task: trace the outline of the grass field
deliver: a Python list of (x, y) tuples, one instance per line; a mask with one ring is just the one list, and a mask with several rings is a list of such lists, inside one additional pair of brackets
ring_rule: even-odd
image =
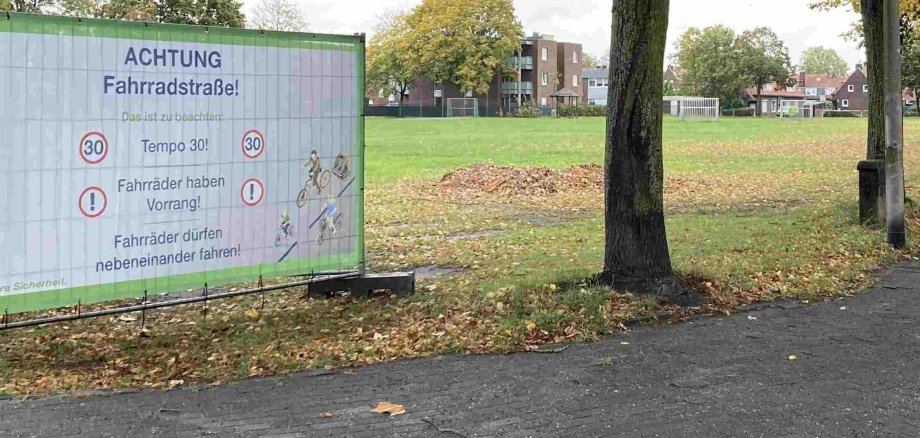
[[(218, 303), (150, 313), (143, 333), (132, 316), (82, 322), (0, 334), (0, 391), (15, 394), (42, 394), (55, 391), (127, 387), (169, 387), (181, 384), (205, 384), (250, 376), (289, 372), (306, 368), (346, 366), (453, 352), (516, 351), (554, 342), (586, 341), (625, 329), (627, 323), (688, 315), (688, 311), (666, 307), (645, 298), (610, 291), (585, 281), (601, 269), (603, 242), (603, 193), (596, 188), (524, 196), (451, 190), (438, 183), (446, 173), (479, 163), (521, 167), (542, 166), (557, 169), (603, 161), (604, 119), (508, 119), (420, 120), (368, 119), (367, 135), (367, 250), (370, 270), (422, 269), (427, 274), (414, 297), (399, 299), (311, 301), (296, 291), (270, 295), (263, 310), (256, 296)], [(664, 122), (667, 226), (673, 261), (681, 277), (708, 295), (710, 304), (696, 313), (729, 313), (743, 304), (782, 297), (811, 301), (848, 295), (871, 283), (870, 271), (911, 253), (890, 251), (883, 243), (882, 230), (860, 227), (856, 218), (857, 161), (865, 155), (865, 119), (827, 119), (803, 121), (740, 118), (709, 122), (684, 122), (669, 118)], [(906, 119), (905, 132), (908, 195), (916, 199), (920, 165), (920, 119)], [(909, 224), (914, 236), (920, 229), (912, 209)]]

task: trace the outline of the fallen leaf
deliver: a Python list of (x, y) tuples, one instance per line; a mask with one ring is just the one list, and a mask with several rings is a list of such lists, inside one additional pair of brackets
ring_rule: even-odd
[(840, 308), (841, 311), (846, 311), (847, 309), (847, 307), (845, 306), (843, 306), (841, 307)]
[(382, 401), (370, 412), (379, 413), (388, 413), (392, 416), (395, 416), (405, 414), (406, 411), (403, 405), (391, 403), (386, 401)]
[(624, 341), (619, 344), (621, 345), (630, 345), (630, 343), (625, 341)]
[(327, 412), (321, 412), (319, 416), (321, 417), (319, 418), (331, 418), (333, 415), (331, 413)]
[(787, 358), (790, 360), (796, 360), (797, 358), (797, 356), (795, 355), (791, 355)]
[(244, 312), (244, 316), (249, 319), (256, 319), (259, 317), (259, 313), (257, 309), (250, 308)]

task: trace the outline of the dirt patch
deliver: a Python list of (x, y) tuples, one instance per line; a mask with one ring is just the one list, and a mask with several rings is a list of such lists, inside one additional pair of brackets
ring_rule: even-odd
[(603, 186), (603, 168), (597, 165), (581, 165), (558, 170), (541, 167), (520, 167), (498, 166), (491, 164), (478, 164), (446, 174), (436, 185), (443, 190), (471, 194), (480, 194), (514, 196), (528, 196), (553, 194), (571, 190), (600, 190)]
[(446, 277), (453, 275), (459, 272), (460, 268), (444, 266), (427, 265), (429, 266), (422, 266), (414, 269), (416, 280), (429, 280), (437, 278)]

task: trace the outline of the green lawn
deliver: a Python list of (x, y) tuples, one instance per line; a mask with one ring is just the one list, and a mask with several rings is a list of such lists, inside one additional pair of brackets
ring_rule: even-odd
[[(370, 184), (392, 183), (409, 179), (434, 179), (451, 170), (476, 163), (492, 162), (498, 165), (562, 167), (585, 163), (602, 163), (605, 125), (603, 118), (559, 119), (530, 119), (490, 118), (438, 120), (369, 118), (367, 122), (367, 177)], [(762, 156), (755, 162), (749, 162), (746, 155), (736, 150), (738, 145), (769, 145), (775, 143), (787, 143), (805, 149), (818, 148), (826, 144), (856, 141), (867, 125), (866, 119), (825, 119), (794, 121), (769, 118), (724, 118), (718, 121), (684, 121), (667, 116), (664, 123), (665, 163), (667, 172), (674, 174), (717, 171), (786, 171), (790, 167), (806, 168), (819, 163), (802, 162), (797, 154)], [(853, 149), (851, 155), (834, 157), (833, 162), (851, 162), (853, 167), (860, 157), (858, 149)], [(920, 119), (907, 119), (907, 134), (915, 132), (920, 125)], [(703, 153), (693, 153), (700, 144), (713, 148)]]
[[(245, 297), (208, 304), (148, 313), (146, 333), (129, 317), (84, 321), (0, 334), (0, 393), (37, 394), (69, 390), (132, 387), (164, 388), (180, 384), (206, 384), (251, 376), (290, 372), (309, 368), (348, 366), (453, 352), (512, 352), (550, 342), (588, 341), (623, 329), (628, 321), (648, 321), (661, 314), (686, 315), (685, 311), (593, 284), (588, 280), (601, 269), (603, 246), (603, 193), (597, 188), (527, 196), (459, 192), (437, 184), (444, 174), (479, 162), (510, 166), (544, 166), (556, 169), (603, 161), (604, 119), (492, 119), (445, 120), (369, 119), (367, 125), (366, 243), (369, 267), (373, 271), (431, 268), (454, 271), (452, 275), (420, 280), (416, 295), (403, 299), (385, 297), (369, 300), (308, 300), (295, 290), (269, 294), (262, 309), (260, 297)], [(845, 296), (871, 283), (870, 271), (905, 256), (886, 247), (882, 230), (863, 227), (856, 220), (857, 162), (865, 153), (866, 119), (787, 120), (743, 118), (690, 122), (667, 118), (664, 125), (665, 199), (669, 243), (676, 271), (687, 283), (704, 291), (710, 302), (700, 313), (730, 313), (740, 305), (783, 297), (810, 301)], [(920, 161), (920, 119), (905, 120), (907, 194), (916, 200)], [(916, 213), (910, 210), (909, 229), (914, 237), (920, 230)]]

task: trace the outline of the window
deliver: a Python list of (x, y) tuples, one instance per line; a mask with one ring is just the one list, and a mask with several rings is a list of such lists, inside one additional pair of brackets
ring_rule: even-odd
[[(849, 102), (847, 99), (843, 99), (841, 102), (841, 107), (845, 108), (849, 107)], [(850, 87), (852, 87), (851, 85)]]
[(373, 99), (369, 99), (368, 102), (369, 105), (373, 105), (374, 104), (374, 100)]
[(572, 78), (572, 86), (574, 87), (578, 87), (579, 85), (579, 80), (578, 75), (573, 75)]
[(774, 89), (773, 84), (769, 84), (769, 83), (763, 85), (763, 91), (767, 91), (770, 92), (774, 91)]
[(579, 58), (578, 53), (577, 51), (573, 51), (572, 54), (572, 62), (577, 64), (578, 62), (579, 64)]
[(787, 86), (786, 89), (787, 92), (795, 92), (796, 90), (795, 86)]
[(850, 92), (854, 92), (855, 88), (854, 89), (854, 85), (848, 85), (847, 89), (849, 93)]
[(592, 79), (588, 81), (588, 86), (592, 88), (597, 86), (597, 81), (593, 79)]
[(541, 106), (545, 107), (546, 105), (547, 107), (547, 99), (546, 97), (542, 97), (541, 100)]
[(547, 61), (548, 59), (548, 51), (545, 47), (541, 49), (541, 58), (543, 61)]
[(549, 75), (547, 72), (543, 72), (541, 78), (541, 84), (545, 86), (548, 85), (549, 85)]
[(866, 84), (864, 84), (863, 87), (863, 92), (866, 93), (869, 91), (869, 86)]

